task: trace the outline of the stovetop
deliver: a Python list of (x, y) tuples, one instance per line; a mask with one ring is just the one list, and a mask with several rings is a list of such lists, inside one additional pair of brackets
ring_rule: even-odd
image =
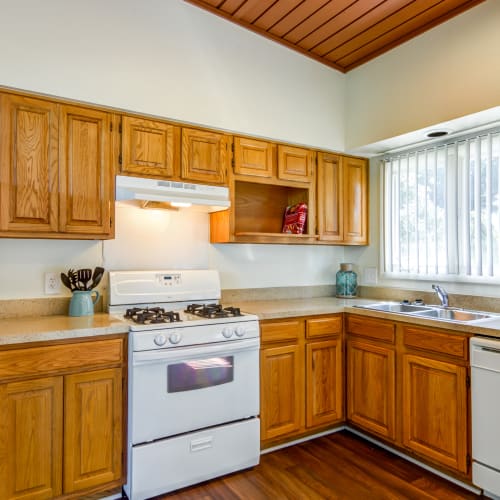
[(159, 270), (155, 271), (112, 271), (109, 275), (110, 290), (109, 299), (109, 313), (129, 323), (130, 339), (130, 346), (135, 351), (185, 346), (191, 346), (229, 341), (241, 341), (246, 339), (259, 337), (258, 316), (241, 312), (238, 307), (220, 305), (221, 291), (218, 273), (213, 270)]

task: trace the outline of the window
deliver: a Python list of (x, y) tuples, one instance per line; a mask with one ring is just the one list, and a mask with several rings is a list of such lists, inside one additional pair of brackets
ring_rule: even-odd
[(398, 276), (480, 280), (500, 279), (500, 130), (497, 129), (416, 150), (401, 152), (385, 159), (383, 176), (384, 194), (384, 267), (386, 273)]

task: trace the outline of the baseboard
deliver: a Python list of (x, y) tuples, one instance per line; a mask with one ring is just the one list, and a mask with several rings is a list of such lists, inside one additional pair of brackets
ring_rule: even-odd
[(317, 438), (341, 431), (346, 429), (345, 425), (331, 429), (325, 431), (310, 435), (291, 441), (286, 442), (260, 451), (261, 455), (264, 454), (282, 449), (291, 446), (298, 444)]
[(463, 482), (447, 474), (406, 454), (356, 429), (346, 426), (345, 425), (344, 429), (363, 438), (364, 439), (375, 444), (380, 447), (417, 465), (465, 489), (479, 495), (482, 493), (482, 490), (472, 485)]

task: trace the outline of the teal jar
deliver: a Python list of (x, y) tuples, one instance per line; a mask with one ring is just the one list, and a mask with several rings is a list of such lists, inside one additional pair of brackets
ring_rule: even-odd
[(353, 298), (357, 296), (357, 277), (356, 273), (352, 269), (352, 264), (348, 263), (340, 263), (340, 270), (336, 274), (336, 296), (340, 298)]

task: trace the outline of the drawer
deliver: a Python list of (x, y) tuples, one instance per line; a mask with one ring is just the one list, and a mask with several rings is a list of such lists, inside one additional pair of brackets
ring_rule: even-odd
[(394, 344), (395, 340), (395, 324), (389, 321), (363, 316), (348, 315), (346, 329), (349, 334), (378, 340)]
[(454, 357), (466, 360), (468, 359), (468, 337), (458, 334), (451, 334), (432, 329), (404, 326), (403, 329), (403, 342), (406, 347), (421, 349), (435, 353)]
[(260, 322), (261, 334), (261, 342), (271, 342), (294, 341), (298, 341), (298, 339), (303, 337), (304, 333), (304, 320), (283, 320), (285, 321)]
[(306, 338), (312, 338), (325, 336), (332, 335), (338, 335), (342, 333), (342, 314), (332, 316), (319, 318), (307, 319), (306, 322)]
[(69, 371), (75, 369), (120, 363), (124, 360), (123, 345), (123, 339), (116, 339), (102, 340), (36, 347), (31, 347), (0, 351), (0, 378), (31, 375), (37, 375), (50, 372)]

